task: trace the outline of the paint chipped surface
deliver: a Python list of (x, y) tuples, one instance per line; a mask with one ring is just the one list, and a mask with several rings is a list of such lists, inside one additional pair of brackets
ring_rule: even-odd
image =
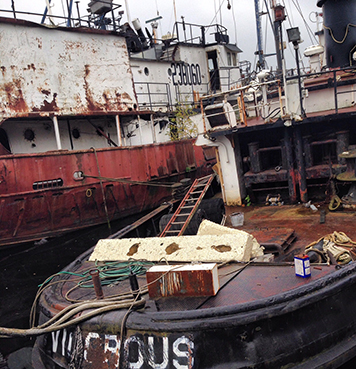
[(85, 32), (66, 31), (62, 29), (51, 29), (44, 27), (27, 27), (25, 22), (18, 23), (1, 23), (0, 32), (0, 48), (8, 51), (2, 54), (0, 65), (1, 76), (0, 83), (0, 120), (16, 117), (56, 115), (83, 115), (95, 113), (108, 113), (123, 112), (136, 109), (137, 103), (133, 87), (132, 78), (128, 55), (124, 38), (108, 34)]
[(173, 296), (215, 296), (219, 289), (219, 282), (217, 264), (215, 263), (208, 263), (204, 264), (171, 265), (157, 265), (150, 268), (146, 274), (149, 296), (154, 299), (159, 298)]

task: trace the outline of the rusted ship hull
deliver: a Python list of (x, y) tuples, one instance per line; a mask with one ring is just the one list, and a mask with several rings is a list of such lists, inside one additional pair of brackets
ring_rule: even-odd
[(185, 140), (180, 142), (171, 142), (141, 146), (84, 150), (80, 151), (57, 151), (35, 154), (9, 155), (0, 157), (1, 192), (0, 197), (0, 245), (6, 245), (53, 236), (66, 232), (118, 219), (151, 209), (172, 198), (172, 190), (170, 186), (184, 178), (193, 178), (205, 175), (211, 171), (211, 161), (205, 159), (203, 148), (194, 146), (194, 140)]
[[(70, 368), (74, 362), (81, 368), (264, 368), (288, 367), (293, 368), (337, 368), (356, 355), (354, 311), (356, 307), (355, 285), (356, 281), (356, 263), (337, 269), (333, 265), (313, 268), (311, 279), (296, 278), (293, 265), (248, 266), (239, 274), (235, 265), (220, 269), (220, 281), (229, 280), (214, 298), (187, 298), (178, 300), (162, 299), (155, 302), (148, 300), (145, 309), (131, 312), (128, 317), (126, 309), (102, 314), (77, 326), (43, 335), (37, 339), (33, 354), (33, 364), (35, 368)], [(74, 284), (70, 282), (48, 290), (41, 300), (40, 324), (44, 322), (66, 306), (64, 296)], [(77, 273), (90, 265), (82, 259), (75, 262), (65, 270)]]

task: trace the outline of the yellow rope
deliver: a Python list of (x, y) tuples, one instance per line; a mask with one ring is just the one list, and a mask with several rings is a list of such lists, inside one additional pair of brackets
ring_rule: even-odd
[(352, 27), (356, 27), (356, 25), (349, 23), (347, 26), (344, 37), (343, 38), (341, 41), (338, 41), (334, 36), (332, 29), (324, 24), (324, 28), (327, 30), (329, 30), (331, 36), (334, 42), (340, 44), (344, 43), (347, 37), (349, 32), (349, 28)]
[(322, 240), (329, 241), (333, 242), (336, 245), (346, 247), (353, 247), (356, 243), (356, 242), (352, 240), (343, 232), (337, 232), (335, 231), (331, 234), (329, 234), (323, 237), (318, 240), (313, 242), (307, 246), (306, 246), (305, 250), (306, 250), (312, 247), (317, 244)]
[(340, 198), (338, 197), (340, 196), (334, 195), (331, 199), (328, 207), (330, 211), (334, 211), (340, 206), (342, 202)]

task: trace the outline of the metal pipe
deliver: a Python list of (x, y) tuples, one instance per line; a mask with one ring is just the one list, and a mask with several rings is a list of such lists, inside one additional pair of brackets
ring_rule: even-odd
[(115, 117), (117, 131), (119, 146), (123, 146), (122, 145), (121, 128), (119, 116), (117, 114)]
[(261, 24), (260, 15), (259, 4), (259, 0), (255, 0), (254, 3), (255, 7), (256, 27), (257, 33), (258, 49), (259, 65), (261, 69), (264, 69), (264, 63), (265, 65), (263, 53), (262, 37)]
[(150, 117), (151, 119), (151, 123), (152, 133), (153, 143), (156, 143), (157, 142), (155, 129), (154, 124), (153, 114), (152, 113)]
[(81, 21), (79, 7), (79, 1), (76, 1), (77, 14), (78, 16), (79, 26), (81, 26)]
[(204, 100), (200, 99), (200, 105), (202, 117), (204, 130), (204, 134), (206, 134), (207, 130), (206, 124), (204, 110), (203, 105), (203, 101)]
[(41, 24), (44, 24), (45, 20), (47, 16), (48, 11), (51, 16), (50, 10), (50, 6), (51, 0), (46, 0), (46, 7), (44, 12), (43, 15), (41, 22)]
[(338, 114), (338, 106), (337, 89), (337, 85), (336, 70), (334, 70), (333, 73), (333, 79), (334, 95), (335, 109), (335, 113)]
[(72, 136), (71, 128), (69, 119), (67, 119), (68, 134), (70, 139), (71, 149), (73, 150), (74, 148)]
[(296, 140), (295, 147), (295, 151), (298, 171), (299, 183), (300, 200), (304, 203), (308, 202), (307, 184), (306, 175), (306, 174), (303, 151), (303, 139), (301, 134), (301, 130), (299, 126), (295, 126), (295, 136)]
[(98, 269), (91, 269), (89, 273), (92, 279), (95, 292), (97, 299), (103, 299), (104, 296), (101, 283)]
[(293, 128), (287, 128), (287, 126), (284, 130), (284, 143), (286, 152), (287, 168), (286, 167), (288, 182), (289, 196), (291, 203), (295, 203), (297, 199), (296, 192), (296, 181), (294, 169), (294, 162), (293, 157), (292, 142), (291, 129)]
[(303, 100), (301, 82), (300, 68), (299, 61), (299, 48), (298, 44), (294, 44), (295, 52), (296, 63), (297, 67), (298, 81), (299, 92), (300, 104), (300, 106), (301, 115), (304, 119), (306, 116), (303, 106)]
[(14, 0), (12, 0), (12, 9), (13, 11), (14, 19), (16, 19), (16, 14)]
[(125, 1), (126, 14), (128, 23), (131, 23), (130, 11), (129, 10), (128, 1), (126, 0)]
[(73, 0), (70, 0), (69, 4), (68, 1), (68, 0), (67, 1), (68, 16), (67, 19), (67, 27), (71, 27), (72, 25), (71, 18), (72, 10)]
[(140, 136), (140, 143), (142, 146), (143, 140), (143, 135), (141, 123), (140, 117), (138, 114), (137, 119), (138, 117), (138, 121)]
[[(141, 298), (139, 291), (139, 287), (136, 275), (130, 269), (129, 279), (131, 291), (135, 300), (140, 300)], [(138, 228), (136, 228), (136, 231), (138, 231)]]
[(59, 127), (58, 122), (57, 116), (53, 116), (52, 120), (53, 120), (54, 127), (56, 140), (57, 145), (57, 149), (60, 150), (62, 149), (60, 137)]

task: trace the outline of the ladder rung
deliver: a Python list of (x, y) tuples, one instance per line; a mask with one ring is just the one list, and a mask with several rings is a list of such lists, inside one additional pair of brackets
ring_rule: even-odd
[[(172, 235), (176, 235), (181, 234), (184, 228), (188, 225), (191, 220), (193, 216), (194, 211), (196, 210), (208, 188), (214, 176), (210, 175), (195, 181), (187, 193), (174, 215), (171, 221), (167, 227), (167, 230), (162, 233), (161, 237), (171, 234)], [(170, 230), (170, 227), (174, 225), (181, 228), (180, 230)], [(179, 216), (181, 221), (175, 221)], [(192, 197), (195, 195), (197, 197)]]

